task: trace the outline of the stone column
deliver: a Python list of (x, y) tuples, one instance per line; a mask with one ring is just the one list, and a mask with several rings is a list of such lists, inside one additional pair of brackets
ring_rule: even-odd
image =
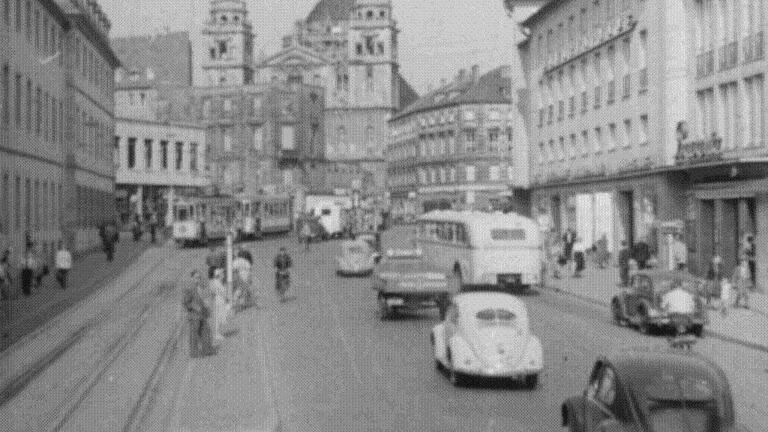
[(756, 197), (755, 214), (755, 231), (756, 261), (757, 265), (756, 270), (756, 284), (758, 292), (765, 293), (768, 291), (768, 194), (761, 194)]

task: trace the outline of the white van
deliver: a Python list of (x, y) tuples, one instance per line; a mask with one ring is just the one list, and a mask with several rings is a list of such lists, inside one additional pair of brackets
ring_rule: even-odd
[(417, 242), (426, 259), (443, 268), (454, 273), (461, 281), (462, 285), (494, 285), (504, 288), (528, 288), (541, 283), (542, 254), (540, 248), (540, 235), (536, 221), (514, 213), (488, 213), (472, 211), (453, 211), (447, 210), (430, 212), (419, 217)]
[(330, 237), (341, 237), (343, 229), (342, 216), (342, 209), (351, 207), (351, 198), (342, 196), (330, 196), (308, 195), (305, 199), (306, 201), (305, 210), (314, 216), (319, 217), (319, 222)]

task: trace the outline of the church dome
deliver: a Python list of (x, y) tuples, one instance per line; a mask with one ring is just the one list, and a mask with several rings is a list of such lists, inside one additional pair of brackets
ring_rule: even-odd
[(344, 21), (349, 20), (350, 13), (355, 4), (355, 0), (320, 0), (308, 15), (306, 21), (309, 22), (334, 21)]

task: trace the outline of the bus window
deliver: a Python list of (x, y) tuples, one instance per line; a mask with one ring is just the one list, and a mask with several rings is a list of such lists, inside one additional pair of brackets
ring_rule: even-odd
[(525, 230), (521, 229), (491, 229), (491, 239), (499, 241), (520, 241), (525, 240), (526, 236), (525, 234)]
[(188, 213), (188, 208), (185, 206), (175, 206), (175, 208), (176, 220), (182, 222), (187, 220), (189, 216)]

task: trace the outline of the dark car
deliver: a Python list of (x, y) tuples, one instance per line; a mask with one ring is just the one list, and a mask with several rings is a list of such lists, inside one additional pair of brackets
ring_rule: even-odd
[(613, 320), (620, 325), (631, 325), (637, 327), (642, 333), (647, 333), (654, 328), (669, 328), (680, 334), (691, 332), (700, 338), (707, 320), (707, 312), (701, 294), (707, 283), (684, 271), (641, 270), (632, 277), (629, 287), (613, 297), (611, 301), (611, 309)]
[(582, 395), (568, 398), (561, 407), (562, 425), (572, 432), (729, 432), (737, 430), (734, 405), (729, 384), (722, 369), (706, 358), (693, 352), (677, 350), (651, 351), (629, 350), (610, 357), (597, 358), (586, 388)]

